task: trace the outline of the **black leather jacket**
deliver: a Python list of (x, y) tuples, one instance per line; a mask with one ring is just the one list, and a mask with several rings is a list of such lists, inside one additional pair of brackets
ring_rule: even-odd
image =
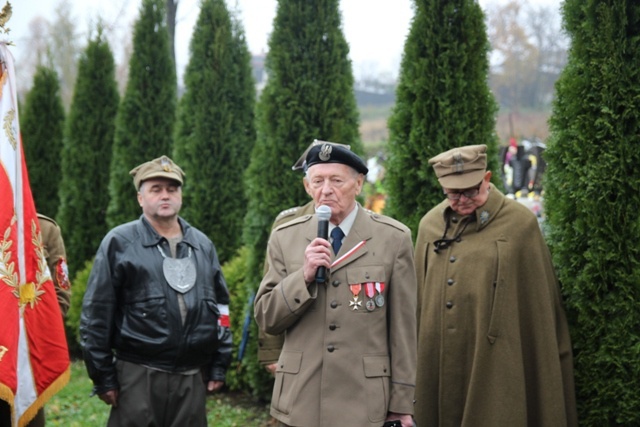
[(163, 274), (163, 257), (158, 248), (159, 244), (167, 257), (171, 254), (167, 240), (158, 234), (142, 215), (138, 220), (116, 227), (105, 236), (97, 253), (84, 296), (80, 327), (81, 343), (86, 367), (94, 385), (94, 392), (99, 394), (119, 388), (115, 366), (114, 355), (119, 359), (171, 372), (180, 372), (203, 367), (205, 380), (223, 380), (231, 359), (232, 339), (230, 329), (219, 325), (220, 305), (229, 305), (229, 295), (213, 243), (201, 232), (179, 217), (184, 239), (176, 247), (176, 258), (186, 258), (191, 247), (191, 256), (195, 261), (197, 272), (196, 285), (183, 295), (188, 314), (182, 325), (177, 292), (169, 286)]

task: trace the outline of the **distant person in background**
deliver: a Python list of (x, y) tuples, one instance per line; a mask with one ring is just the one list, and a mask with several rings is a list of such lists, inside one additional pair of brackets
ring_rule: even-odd
[(65, 247), (60, 227), (54, 220), (44, 215), (38, 213), (37, 215), (39, 220), (45, 258), (47, 262), (56, 291), (58, 300), (62, 314), (66, 316), (70, 306), (71, 290), (71, 283), (68, 270)]
[(542, 236), (536, 217), (524, 206), (505, 196), (491, 183), (491, 171), (487, 171), (486, 145), (471, 145), (446, 151), (429, 160), (444, 192), (444, 201), (429, 211), (420, 222), (416, 243), (415, 262), (418, 287), (418, 363), (416, 385), (416, 422), (419, 427), (577, 426), (571, 342), (558, 284), (549, 251)]

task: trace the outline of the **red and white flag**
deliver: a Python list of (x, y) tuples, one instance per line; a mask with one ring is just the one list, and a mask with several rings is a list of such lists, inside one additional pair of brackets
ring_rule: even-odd
[(10, 405), (12, 417), (12, 426), (24, 426), (32, 419), (43, 405), (68, 382), (70, 375), (70, 363), (62, 316), (58, 303), (54, 286), (45, 260), (41, 235), (27, 173), (20, 133), (15, 76), (13, 58), (5, 42), (0, 42), (0, 276), (0, 382), (0, 398)]

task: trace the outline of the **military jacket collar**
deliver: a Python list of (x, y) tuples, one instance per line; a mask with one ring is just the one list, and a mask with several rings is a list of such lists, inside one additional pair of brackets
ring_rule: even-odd
[[(141, 215), (137, 227), (139, 236), (141, 236), (141, 241), (143, 246), (148, 247), (157, 245), (165, 238), (158, 234), (153, 227), (143, 215)], [(193, 235), (190, 231), (191, 227), (185, 220), (178, 216), (178, 220), (183, 233), (183, 237), (182, 242), (186, 243), (195, 249), (197, 246)]]

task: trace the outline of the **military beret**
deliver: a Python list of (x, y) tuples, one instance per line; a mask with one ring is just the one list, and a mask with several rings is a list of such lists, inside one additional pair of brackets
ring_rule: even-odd
[(483, 144), (481, 145), (473, 145), (455, 148), (442, 153), (430, 159), (429, 163), (433, 168), (442, 187), (449, 189), (463, 189), (470, 188), (480, 183), (484, 177), (486, 170), (486, 152), (487, 146)]
[(131, 170), (129, 174), (133, 176), (135, 188), (139, 189), (141, 184), (146, 180), (153, 178), (164, 178), (171, 179), (183, 184), (184, 173), (181, 168), (177, 165), (167, 156), (164, 155), (160, 157), (142, 164)]
[(294, 164), (292, 167), (292, 170), (304, 170), (306, 163), (306, 158), (309, 152), (314, 146), (322, 144), (328, 144), (341, 146), (345, 148), (351, 150), (349, 145), (340, 144), (332, 142), (315, 139), (307, 148)]
[(358, 156), (343, 145), (338, 145), (331, 143), (323, 143), (312, 147), (307, 154), (306, 159), (305, 171), (310, 167), (316, 164), (331, 163), (340, 163), (351, 167), (356, 170), (356, 171), (365, 175), (368, 173), (368, 169), (364, 161)]

